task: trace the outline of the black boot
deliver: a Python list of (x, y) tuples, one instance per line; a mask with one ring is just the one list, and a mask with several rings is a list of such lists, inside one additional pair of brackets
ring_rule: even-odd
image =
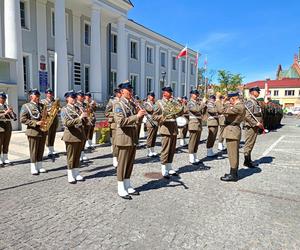
[(243, 165), (249, 168), (255, 168), (256, 166), (252, 163), (250, 155), (245, 155), (244, 165), (243, 163)]
[(230, 174), (225, 174), (223, 177), (219, 178), (223, 181), (231, 182), (235, 182), (238, 181), (237, 169), (232, 169), (231, 167), (230, 172)]

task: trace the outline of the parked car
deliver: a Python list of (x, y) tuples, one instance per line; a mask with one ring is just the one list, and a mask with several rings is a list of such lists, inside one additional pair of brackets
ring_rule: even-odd
[(293, 108), (287, 111), (287, 115), (299, 115), (300, 113), (300, 107), (293, 107)]

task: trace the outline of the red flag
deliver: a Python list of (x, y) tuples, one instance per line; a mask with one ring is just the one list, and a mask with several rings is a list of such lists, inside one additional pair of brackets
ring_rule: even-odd
[(184, 56), (187, 56), (187, 47), (184, 47), (179, 53), (176, 58), (177, 59)]

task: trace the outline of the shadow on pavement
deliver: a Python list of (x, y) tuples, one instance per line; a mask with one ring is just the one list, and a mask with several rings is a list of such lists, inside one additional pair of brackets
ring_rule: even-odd
[(275, 158), (276, 157), (267, 156), (265, 157), (263, 157), (257, 160), (256, 162), (260, 164), (267, 164), (272, 163)]
[(178, 172), (178, 174), (193, 172), (198, 171), (205, 171), (210, 170), (210, 167), (208, 166), (206, 166), (202, 163), (198, 164), (200, 165), (186, 165), (182, 167), (179, 168), (177, 172)]
[(258, 173), (262, 172), (261, 168), (257, 167), (255, 168), (244, 168), (239, 170), (238, 172), (239, 180), (241, 180), (250, 176), (254, 174), (258, 174)]

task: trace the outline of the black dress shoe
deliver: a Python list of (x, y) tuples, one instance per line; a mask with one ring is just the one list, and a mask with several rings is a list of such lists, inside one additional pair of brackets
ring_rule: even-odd
[(137, 196), (141, 194), (139, 192), (135, 190), (134, 192), (128, 194), (130, 195), (134, 195)]
[(35, 176), (39, 175), (39, 172), (35, 173), (33, 173), (31, 174)]
[(130, 200), (132, 200), (132, 197), (130, 195), (126, 195), (124, 196), (119, 196), (123, 199)]
[(169, 175), (173, 176), (178, 176), (180, 175), (176, 172)]
[(196, 166), (201, 164), (200, 160), (199, 162), (197, 162), (191, 163), (190, 161), (190, 164), (195, 165), (196, 165)]
[(220, 178), (220, 180), (230, 182), (234, 182), (238, 181), (238, 177), (231, 174), (226, 174)]
[(258, 165), (252, 162), (244, 162), (244, 164), (243, 165), (249, 168), (256, 168), (257, 166)]
[(73, 182), (69, 182), (69, 184), (76, 184), (78, 182), (76, 181), (71, 181)]
[(165, 179), (170, 179), (170, 176), (168, 175), (162, 177)]

